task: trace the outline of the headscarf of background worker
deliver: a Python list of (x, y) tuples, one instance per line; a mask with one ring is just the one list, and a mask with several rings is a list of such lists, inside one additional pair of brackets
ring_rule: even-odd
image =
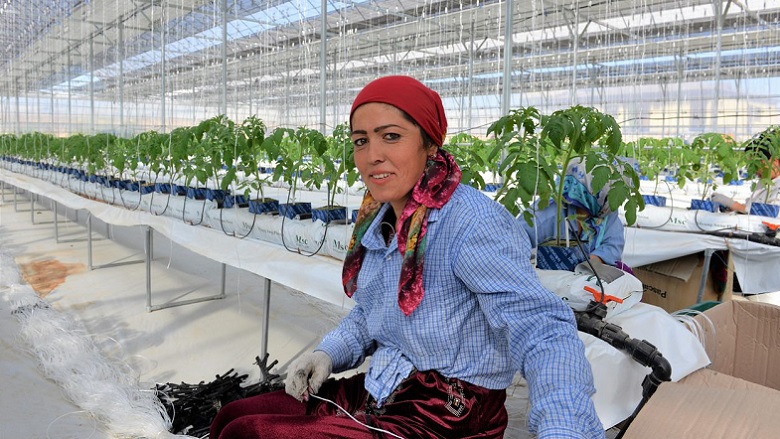
[[(391, 75), (369, 83), (356, 97), (350, 116), (355, 161), (368, 190), (363, 200), (343, 268), (344, 291), (355, 299), (355, 306), (335, 329), (326, 335), (315, 351), (298, 357), (289, 365), (284, 392), (274, 392), (226, 404), (212, 424), (211, 438), (372, 438), (372, 429), (384, 431), (385, 437), (422, 438), (502, 438), (507, 425), (506, 392), (518, 370), (525, 374), (530, 390), (529, 430), (540, 438), (567, 437), (599, 438), (605, 435), (590, 397), (594, 390), (591, 370), (576, 328), (573, 312), (563, 301), (541, 285), (529, 261), (530, 247), (525, 233), (507, 210), (472, 187), (460, 184), (460, 170), (449, 153), (441, 149), (447, 125), (440, 95), (413, 78)], [(343, 372), (361, 365), (371, 355), (368, 372), (330, 380), (331, 372)], [(337, 403), (356, 419), (341, 414), (337, 407), (321, 398)]]
[[(521, 217), (519, 221), (529, 236), (532, 247), (539, 249), (539, 245), (560, 237), (565, 239), (568, 235), (570, 241), (575, 241), (577, 233), (587, 255), (575, 250), (575, 254), (580, 259), (569, 261), (569, 266), (555, 266), (553, 261), (537, 256), (537, 267), (544, 269), (561, 269), (570, 270), (579, 262), (585, 261), (585, 257), (632, 272), (630, 268), (621, 262), (622, 255), (625, 243), (624, 226), (617, 212), (611, 211), (607, 198), (610, 185), (606, 185), (597, 193), (593, 194), (593, 175), (586, 171), (586, 166), (579, 158), (575, 158), (569, 164), (565, 173), (563, 194), (565, 202), (562, 212), (563, 218), (576, 216), (578, 220), (560, 221), (560, 234), (556, 233), (557, 219), (557, 204), (553, 199), (545, 209), (534, 211), (534, 222), (531, 226)], [(566, 231), (569, 223), (575, 230)], [(531, 207), (536, 210), (537, 202)]]
[(750, 213), (752, 203), (780, 204), (780, 153), (780, 127), (770, 127), (749, 142), (745, 147), (746, 154), (752, 154), (760, 159), (761, 165), (754, 171), (760, 180), (767, 176), (772, 180), (772, 185), (768, 187), (761, 180), (751, 195), (743, 204), (721, 193), (714, 193), (710, 199), (727, 209), (743, 213)]

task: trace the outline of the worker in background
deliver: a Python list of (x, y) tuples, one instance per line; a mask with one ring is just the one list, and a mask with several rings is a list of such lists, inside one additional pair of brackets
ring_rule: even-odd
[[(297, 357), (289, 366), (284, 390), (236, 401), (223, 407), (212, 424), (211, 439), (256, 438), (366, 438), (379, 437), (422, 438), (502, 438), (507, 427), (506, 390), (519, 370), (530, 387), (529, 431), (541, 438), (605, 438), (605, 433), (592, 404), (593, 379), (571, 308), (542, 286), (531, 264), (528, 238), (513, 216), (501, 205), (468, 185), (460, 184), (461, 170), (450, 154), (441, 148), (448, 128), (440, 95), (415, 79), (404, 76), (388, 76), (369, 83), (355, 98), (350, 116), (355, 161), (367, 188), (343, 267), (345, 293), (356, 301), (353, 309), (313, 352)], [(368, 371), (334, 380), (330, 375), (359, 367), (371, 355)]]
[[(519, 221), (529, 237), (532, 246), (537, 252), (537, 267), (541, 269), (570, 270), (587, 258), (632, 272), (621, 260), (625, 243), (624, 226), (617, 212), (611, 211), (607, 198), (609, 186), (603, 187), (598, 193), (594, 193), (592, 185), (593, 176), (586, 171), (585, 163), (576, 157), (568, 165), (564, 178), (562, 220), (558, 221), (558, 205), (553, 199), (545, 209), (537, 210), (538, 200), (531, 208), (534, 212), (533, 224), (529, 224), (521, 217)], [(559, 239), (564, 241), (568, 238), (571, 248), (566, 257), (548, 257), (546, 252), (551, 250), (542, 245)], [(585, 254), (578, 248), (577, 239), (581, 242)]]
[[(742, 213), (749, 213), (753, 203), (780, 204), (780, 156), (775, 153), (780, 147), (780, 127), (770, 127), (749, 142), (745, 148), (745, 153), (758, 159), (759, 164), (754, 171), (760, 180), (750, 197), (746, 199), (744, 203), (739, 202), (721, 193), (715, 193), (711, 196), (711, 200), (721, 205), (726, 209)], [(768, 176), (771, 181), (772, 185), (766, 185), (764, 179)]]

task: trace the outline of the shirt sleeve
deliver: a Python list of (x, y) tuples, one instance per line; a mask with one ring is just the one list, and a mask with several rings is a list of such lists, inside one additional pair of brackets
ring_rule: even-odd
[(529, 384), (531, 408), (529, 415), (529, 430), (540, 438), (603, 438), (605, 434), (590, 397), (595, 392), (591, 367), (585, 355), (584, 345), (578, 336), (573, 312), (562, 300), (542, 286), (528, 258), (530, 247), (527, 234), (510, 215), (508, 221), (502, 214), (483, 215), (462, 233), (454, 267), (457, 276), (475, 293), (493, 331), (504, 334), (515, 366), (525, 377)]
[(517, 219), (529, 238), (531, 247), (538, 247), (539, 243), (543, 243), (555, 237), (555, 231), (557, 211), (557, 206), (554, 202), (544, 209), (534, 212), (533, 224), (530, 226), (522, 215)]
[(326, 352), (331, 358), (333, 363), (333, 372), (337, 373), (357, 367), (365, 361), (366, 356), (372, 354), (374, 344), (369, 335), (363, 310), (358, 303), (335, 329), (327, 334), (316, 349)]
[(600, 245), (591, 251), (591, 254), (598, 256), (608, 265), (616, 265), (617, 261), (621, 260), (625, 244), (625, 240), (624, 227), (617, 212), (613, 212), (607, 218), (607, 223), (603, 239)]

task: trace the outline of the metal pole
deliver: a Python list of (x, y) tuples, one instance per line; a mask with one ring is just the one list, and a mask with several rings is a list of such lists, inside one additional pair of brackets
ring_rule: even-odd
[[(512, 15), (513, 7), (513, 0), (507, 0), (505, 14), (505, 29), (504, 34), (505, 38), (504, 53), (503, 84), (503, 90), (501, 106), (501, 116), (506, 115), (510, 112), (511, 104), (512, 86), (511, 82), (512, 64), (513, 53), (512, 48), (512, 35), (513, 19)], [(501, 150), (501, 161), (505, 159), (507, 152), (506, 150)], [(499, 183), (504, 183), (504, 178), (499, 176)]]
[(118, 25), (119, 65), (119, 112), (120, 132), (122, 136), (126, 136), (126, 131), (124, 123), (124, 68), (123, 61), (125, 57), (124, 40), (124, 22), (120, 21)]
[(222, 114), (227, 115), (227, 0), (221, 0), (222, 18), (222, 45), (221, 49), (222, 61), (222, 77), (220, 103), (220, 110)]
[(221, 292), (220, 297), (224, 298), (226, 294), (226, 264), (222, 262), (221, 267)]
[(53, 201), (54, 224), (55, 240), (57, 242), (59, 242), (58, 223), (58, 203), (55, 201)]
[(15, 98), (16, 102), (16, 133), (19, 134), (21, 133), (20, 110), (19, 87), (18, 78), (15, 82), (16, 88)]
[(572, 37), (574, 41), (572, 75), (572, 89), (570, 95), (570, 105), (573, 106), (578, 103), (577, 94), (577, 86), (578, 48), (579, 39), (578, 20), (579, 8), (576, 8), (574, 12), (574, 18), (571, 29)]
[(678, 76), (677, 89), (677, 118), (676, 137), (680, 138), (681, 134), (681, 115), (682, 93), (683, 69), (683, 62), (682, 52), (676, 57), (677, 71)]
[(712, 120), (713, 131), (718, 131), (720, 106), (720, 61), (723, 36), (723, 0), (715, 0), (713, 6), (715, 9), (715, 21), (717, 28), (717, 35), (715, 53), (715, 100), (714, 104), (715, 116)]
[(92, 257), (92, 224), (91, 220), (92, 216), (91, 213), (88, 213), (87, 220), (87, 236), (88, 246), (87, 244), (88, 250), (88, 266), (89, 270), (93, 270)]
[(36, 87), (36, 108), (37, 122), (37, 126), (35, 131), (44, 131), (42, 127), (41, 116), (41, 106), (40, 87)]
[(147, 226), (145, 236), (145, 245), (147, 250), (146, 255), (146, 283), (147, 301), (147, 305), (146, 309), (148, 313), (152, 311), (151, 298), (151, 248), (152, 242), (151, 240), (152, 230), (150, 226)]
[(265, 282), (264, 295), (264, 317), (262, 334), (261, 341), (261, 355), (264, 356), (268, 353), (268, 339), (270, 315), (270, 303), (271, 281), (270, 279), (266, 278), (264, 284)]
[[(50, 88), (50, 122), (50, 133), (56, 133), (55, 123), (55, 119), (54, 92), (53, 88)], [(54, 65), (53, 61), (50, 65), (51, 69), (51, 77), (54, 78)]]
[(165, 33), (165, 28), (166, 24), (165, 19), (165, 14), (166, 8), (162, 7), (160, 32), (161, 46), (161, 69), (160, 73), (161, 77), (161, 131), (165, 133), (166, 129), (166, 80), (167, 76), (166, 71), (166, 52), (165, 48), (166, 44)]
[(321, 19), (320, 70), (320, 121), (321, 131), (324, 135), (326, 131), (326, 101), (327, 97), (326, 88), (327, 52), (327, 0), (321, 0)]
[(90, 80), (89, 84), (90, 104), (90, 134), (95, 134), (95, 109), (94, 86), (94, 38), (89, 38), (89, 66), (90, 74), (89, 72)]
[(473, 113), (473, 86), (474, 64), (474, 50), (475, 20), (471, 19), (471, 37), (469, 43), (468, 77), (468, 110), (467, 117), (469, 132), (470, 133), (473, 126), (473, 121), (472, 117)]
[(723, 22), (723, 4), (722, 0), (715, 0), (713, 5), (715, 10), (717, 30), (715, 69), (715, 90), (714, 109), (715, 115), (713, 125), (713, 129), (716, 133), (719, 128), (719, 103), (721, 79), (721, 56), (722, 44)]
[(73, 131), (72, 128), (72, 103), (71, 80), (71, 70), (70, 47), (66, 54), (67, 60), (67, 75), (68, 81), (67, 79), (68, 85), (67, 89), (68, 91), (68, 135), (71, 135)]
[(711, 259), (716, 249), (709, 248), (704, 250), (704, 262), (703, 269), (700, 281), (700, 287), (697, 296), (697, 303), (701, 303), (703, 301), (704, 293), (707, 281)]
[(504, 51), (503, 86), (503, 90), (501, 106), (502, 116), (509, 113), (511, 106), (511, 102), (512, 86), (511, 82), (512, 64), (513, 53), (512, 48), (512, 36), (513, 18), (512, 14), (513, 8), (513, 0), (507, 0), (505, 12)]

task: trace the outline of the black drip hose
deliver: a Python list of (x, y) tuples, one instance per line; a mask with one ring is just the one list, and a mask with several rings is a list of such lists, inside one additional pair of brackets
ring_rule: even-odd
[(714, 231), (708, 233), (717, 236), (738, 239), (744, 239), (751, 242), (774, 246), (780, 246), (780, 241), (776, 237), (776, 233), (774, 236), (769, 233), (759, 233), (755, 232), (751, 233), (747, 232), (723, 231)]
[(616, 439), (620, 439), (631, 423), (662, 382), (670, 381), (672, 369), (670, 364), (658, 350), (655, 346), (645, 340), (633, 339), (624, 332), (621, 327), (603, 320), (606, 315), (606, 305), (591, 300), (588, 311), (575, 312), (578, 330), (594, 336), (616, 348), (627, 353), (637, 362), (652, 369), (651, 373), (646, 376), (642, 384), (643, 391), (641, 400), (631, 416), (624, 422), (620, 432)]

